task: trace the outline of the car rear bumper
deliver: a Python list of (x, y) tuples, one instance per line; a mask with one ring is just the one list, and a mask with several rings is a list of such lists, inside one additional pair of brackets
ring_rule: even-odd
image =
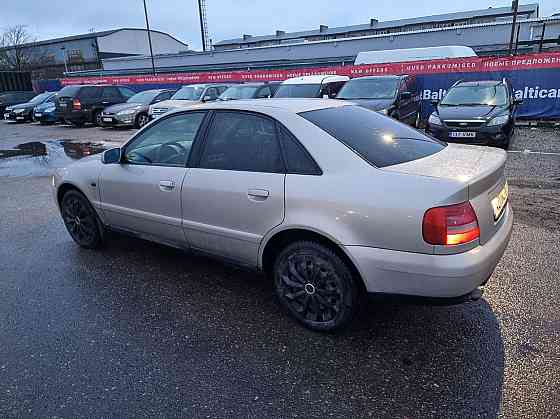
[[(466, 144), (473, 144), (495, 146), (499, 146), (504, 144), (511, 133), (511, 125), (509, 124), (498, 126), (485, 126), (474, 128), (466, 128), (462, 129), (454, 128), (450, 128), (443, 126), (428, 124), (426, 131), (435, 137), (446, 142)], [(450, 137), (451, 132), (460, 132), (462, 131), (475, 132), (477, 136), (473, 137)]]
[(509, 204), (503, 216), (507, 217), (501, 227), (488, 242), (464, 253), (447, 255), (437, 255), (414, 253), (359, 246), (345, 246), (345, 250), (354, 262), (362, 277), (368, 292), (373, 293), (383, 293), (438, 298), (460, 297), (466, 295), (487, 282), (505, 251), (511, 235), (513, 224), (513, 213)]

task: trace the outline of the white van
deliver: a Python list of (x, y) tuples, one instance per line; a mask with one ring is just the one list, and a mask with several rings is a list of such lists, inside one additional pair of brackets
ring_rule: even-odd
[(276, 98), (334, 98), (345, 83), (349, 80), (349, 76), (327, 75), (314, 75), (312, 76), (306, 76), (290, 78), (282, 82), (274, 96)]
[(359, 52), (354, 63), (355, 65), (368, 64), (374, 64), (389, 63), (411, 61), (417, 61), (454, 58), (476, 57), (477, 55), (472, 48), (464, 46), (439, 46), (437, 47), (413, 48)]

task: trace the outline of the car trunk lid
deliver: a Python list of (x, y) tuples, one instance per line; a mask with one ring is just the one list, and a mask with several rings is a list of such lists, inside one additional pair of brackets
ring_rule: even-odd
[[(486, 243), (501, 226), (507, 200), (507, 187), (504, 172), (506, 153), (502, 150), (496, 148), (454, 144), (450, 144), (439, 152), (423, 158), (383, 168), (385, 170), (414, 175), (425, 176), (457, 181), (459, 188), (462, 184), (467, 190), (469, 200), (476, 213), (480, 229), (480, 244)], [(434, 203), (435, 207), (439, 203)]]

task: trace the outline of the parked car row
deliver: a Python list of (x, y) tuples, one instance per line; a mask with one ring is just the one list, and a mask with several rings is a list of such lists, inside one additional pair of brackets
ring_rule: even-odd
[[(346, 76), (330, 75), (315, 75), (291, 78), (281, 82), (247, 83), (243, 84), (211, 83), (186, 85), (177, 90), (169, 89), (154, 89), (137, 93), (125, 86), (105, 85), (86, 86), (80, 85), (67, 86), (57, 93), (46, 92), (33, 98), (26, 103), (5, 107), (4, 118), (23, 122), (33, 120), (46, 124), (64, 121), (80, 127), (89, 122), (102, 127), (126, 126), (139, 128), (170, 111), (206, 102), (245, 99), (282, 98), (324, 98), (350, 101), (362, 107), (379, 112), (414, 127), (420, 128), (422, 117), (422, 106), (415, 76), (406, 75), (369, 76), (350, 79)], [(450, 88), (441, 101), (433, 101), (434, 111), (428, 118), (426, 129), (431, 136), (449, 142), (470, 143), (507, 148), (514, 131), (516, 107), (523, 101), (515, 99), (510, 83), (506, 79), (499, 81), (459, 81)], [(0, 104), (10, 102), (0, 97)], [(12, 101), (18, 96), (14, 92)]]

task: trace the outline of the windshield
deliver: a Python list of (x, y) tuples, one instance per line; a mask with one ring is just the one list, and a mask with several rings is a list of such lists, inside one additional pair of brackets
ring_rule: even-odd
[(67, 86), (62, 89), (59, 93), (59, 97), (71, 97), (75, 95), (80, 89), (82, 86), (77, 85), (73, 85), (71, 86)]
[(140, 103), (147, 104), (151, 102), (160, 92), (161, 91), (145, 91), (136, 94), (130, 97), (127, 101), (129, 103)]
[(398, 79), (390, 78), (381, 78), (377, 79), (354, 79), (347, 82), (336, 97), (340, 99), (391, 99), (395, 97), (398, 85)]
[(185, 86), (176, 92), (170, 99), (177, 100), (192, 100), (194, 101), (199, 100), (205, 87), (197, 86)]
[(232, 86), (223, 92), (219, 97), (220, 100), (226, 100), (247, 99), (252, 99), (259, 86)]
[(401, 123), (384, 117), (376, 112), (357, 106), (343, 106), (299, 113), (303, 117), (346, 145), (369, 163), (377, 167), (384, 167), (415, 160), (434, 154), (445, 148), (445, 144)]
[(40, 103), (52, 95), (52, 93), (43, 93), (36, 96), (29, 101), (29, 103), (31, 103), (35, 104)]
[(319, 96), (321, 84), (281, 84), (273, 97), (278, 98), (315, 98)]
[(440, 102), (440, 105), (449, 106), (464, 106), (475, 105), (498, 106), (505, 106), (507, 103), (507, 94), (506, 87), (502, 84), (492, 86), (484, 85), (468, 85), (452, 87)]

